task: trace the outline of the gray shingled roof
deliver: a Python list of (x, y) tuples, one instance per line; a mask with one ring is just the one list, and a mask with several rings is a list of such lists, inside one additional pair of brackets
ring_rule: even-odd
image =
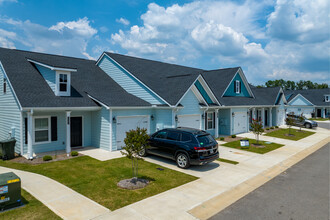
[(330, 88), (326, 88), (328, 89), (315, 89), (297, 90), (287, 90), (285, 91), (285, 95), (287, 98), (288, 103), (290, 101), (299, 94), (300, 94), (304, 97), (314, 105), (319, 106), (330, 106), (330, 103), (327, 103), (326, 104), (324, 95), (330, 95)]
[[(96, 65), (96, 61), (69, 57), (16, 50), (10, 49), (0, 48), (0, 59), (22, 107), (84, 107), (99, 106), (86, 95), (88, 94), (100, 101), (109, 106), (150, 106), (150, 103), (128, 93), (114, 81)], [(42, 76), (37, 70), (34, 65), (26, 60), (29, 59), (56, 67), (69, 68), (77, 69), (77, 72), (71, 72), (71, 97), (64, 97), (56, 96)]]
[(107, 52), (105, 53), (116, 61), (123, 67), (137, 78), (171, 105), (175, 105), (180, 99), (196, 79), (197, 77), (203, 70), (195, 68), (188, 67), (172, 64), (155, 61), (134, 57), (118, 54)]

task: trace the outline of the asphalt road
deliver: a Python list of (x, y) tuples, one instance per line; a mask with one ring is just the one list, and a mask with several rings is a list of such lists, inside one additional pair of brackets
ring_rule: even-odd
[(304, 159), (273, 179), (217, 214), (209, 219), (216, 220), (276, 220), (329, 220), (329, 187), (330, 170), (329, 153), (330, 143), (329, 143), (308, 157)]

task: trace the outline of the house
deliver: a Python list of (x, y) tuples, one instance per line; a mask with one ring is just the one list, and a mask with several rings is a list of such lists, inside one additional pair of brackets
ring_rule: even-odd
[(319, 117), (324, 118), (329, 117), (330, 111), (330, 88), (325, 89), (319, 89), (297, 90), (292, 91), (290, 90), (285, 91), (286, 98), (288, 102), (286, 109), (286, 113), (293, 113), (297, 115), (303, 114), (306, 118)]
[(82, 147), (91, 146), (111, 151), (120, 150), (124, 145), (125, 132), (138, 126), (147, 129), (148, 133), (152, 133), (158, 130), (169, 127), (192, 127), (206, 130), (214, 136), (236, 134), (248, 131), (252, 118), (262, 119), (264, 126), (271, 126), (283, 124), (284, 118), (286, 99), (281, 88), (254, 88), (248, 83), (241, 67), (213, 70), (209, 71), (106, 52), (103, 53), (97, 61), (17, 50), (0, 48), (0, 139), (4, 139), (10, 136), (17, 139), (15, 151), (29, 158), (33, 158), (34, 153), (65, 149), (69, 153), (72, 147)]

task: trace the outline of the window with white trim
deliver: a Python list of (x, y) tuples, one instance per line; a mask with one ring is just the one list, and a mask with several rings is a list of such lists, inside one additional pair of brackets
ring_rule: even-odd
[(50, 118), (48, 117), (44, 117), (40, 118), (34, 118), (34, 142), (36, 143), (49, 142), (50, 140)]
[(70, 92), (71, 84), (71, 74), (68, 72), (60, 71), (56, 71), (56, 95), (59, 96), (70, 96), (71, 90)]
[(325, 102), (330, 102), (330, 95), (326, 95), (325, 98)]
[(240, 92), (241, 94), (241, 82), (238, 80), (236, 80), (235, 83), (235, 93), (239, 94)]
[(208, 112), (210, 113), (207, 113), (207, 129), (214, 129), (214, 114), (212, 112)]

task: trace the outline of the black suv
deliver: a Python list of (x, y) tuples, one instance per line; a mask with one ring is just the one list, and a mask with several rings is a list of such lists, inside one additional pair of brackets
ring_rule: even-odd
[(149, 140), (149, 146), (145, 149), (140, 152), (140, 156), (146, 156), (147, 154), (151, 154), (175, 160), (179, 168), (187, 168), (191, 165), (202, 165), (213, 161), (219, 157), (218, 144), (214, 138), (208, 133), (204, 131), (196, 129), (188, 128), (179, 128), (174, 129), (170, 128), (161, 130), (153, 134)]

